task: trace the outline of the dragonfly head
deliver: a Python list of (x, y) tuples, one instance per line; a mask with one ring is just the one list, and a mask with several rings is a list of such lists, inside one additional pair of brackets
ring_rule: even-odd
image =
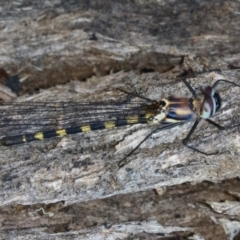
[(200, 114), (201, 118), (206, 119), (210, 118), (211, 117), (220, 109), (221, 105), (221, 100), (220, 95), (216, 92), (215, 91), (213, 87), (209, 86), (202, 86), (201, 89), (202, 94), (203, 92), (204, 98), (201, 105)]

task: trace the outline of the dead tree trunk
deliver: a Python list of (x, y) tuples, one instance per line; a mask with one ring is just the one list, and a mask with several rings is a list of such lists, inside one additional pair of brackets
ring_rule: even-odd
[[(203, 121), (192, 137), (190, 144), (208, 151), (219, 151), (216, 155), (208, 156), (202, 155), (187, 148), (182, 143), (193, 123), (188, 123), (153, 135), (148, 139), (129, 157), (124, 167), (118, 168), (118, 162), (132, 150), (153, 128), (145, 125), (137, 125), (109, 130), (84, 133), (11, 147), (0, 146), (1, 206), (0, 211), (1, 239), (31, 239), (35, 238), (44, 239), (168, 239), (175, 237), (186, 239), (236, 239), (240, 228), (239, 215), (239, 185), (240, 151), (239, 128), (221, 132)], [(17, 90), (17, 101), (95, 101), (120, 98), (125, 95), (117, 89), (120, 87), (158, 101), (163, 98), (173, 94), (191, 96), (191, 94), (178, 77), (185, 72), (202, 73), (189, 77), (189, 81), (195, 89), (204, 84), (212, 84), (218, 79), (226, 79), (240, 84), (239, 71), (239, 21), (240, 3), (235, 1), (202, 1), (195, 3), (188, 1), (56, 1), (5, 1), (1, 4), (0, 27), (1, 39), (0, 70), (0, 98), (4, 101), (11, 99), (15, 94), (5, 88), (10, 76), (17, 76), (22, 80)], [(240, 115), (240, 89), (227, 84), (221, 84), (217, 89), (222, 98), (222, 108), (213, 120), (222, 125), (238, 124)], [(219, 69), (216, 73), (208, 70)]]

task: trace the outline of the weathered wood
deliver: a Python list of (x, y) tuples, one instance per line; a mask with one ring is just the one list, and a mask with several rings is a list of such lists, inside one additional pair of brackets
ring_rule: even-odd
[[(203, 121), (191, 140), (192, 144), (209, 151), (220, 150), (217, 155), (205, 156), (192, 151), (182, 145), (181, 141), (186, 135), (191, 127), (191, 123), (155, 134), (144, 143), (135, 153), (128, 158), (129, 162), (120, 170), (116, 164), (153, 128), (146, 126), (125, 127), (108, 131), (99, 131), (60, 138), (13, 147), (0, 146), (0, 174), (1, 178), (0, 207), (1, 238), (38, 239), (107, 239), (140, 238), (155, 239), (161, 236), (166, 239), (175, 236), (211, 239), (232, 239), (231, 229), (239, 230), (239, 183), (237, 179), (239, 175), (239, 128), (221, 132)], [(239, 67), (239, 3), (228, 1), (203, 1), (196, 3), (185, 1), (174, 2), (164, 1), (103, 1), (67, 1), (63, 3), (56, 1), (47, 2), (31, 1), (10, 1), (1, 3), (0, 30), (1, 36), (0, 65), (11, 75), (18, 74), (25, 79), (18, 101), (25, 101), (30, 98), (40, 101), (55, 100), (95, 100), (117, 98), (123, 94), (115, 89), (121, 87), (137, 91), (149, 98), (158, 100), (174, 93), (191, 96), (189, 91), (176, 76), (190, 69), (196, 72), (219, 68), (222, 73), (204, 73), (188, 79), (195, 88), (203, 84), (213, 84), (219, 77), (240, 83), (239, 70), (231, 70), (229, 64)], [(223, 108), (214, 120), (222, 124), (233, 124), (239, 122), (240, 112), (240, 89), (223, 83), (218, 89), (223, 100)], [(50, 88), (37, 93), (36, 89)], [(34, 93), (31, 97), (25, 93)]]

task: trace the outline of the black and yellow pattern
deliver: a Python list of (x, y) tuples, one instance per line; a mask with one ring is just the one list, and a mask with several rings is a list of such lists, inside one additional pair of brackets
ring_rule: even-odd
[(107, 121), (95, 121), (91, 123), (83, 124), (79, 126), (70, 127), (63, 129), (53, 130), (41, 131), (34, 133), (30, 133), (19, 135), (4, 137), (1, 141), (2, 145), (8, 146), (26, 143), (38, 140), (42, 140), (54, 137), (62, 136), (66, 136), (66, 135), (92, 131), (106, 129), (111, 129), (115, 127), (117, 127), (135, 124), (143, 124), (150, 123), (153, 116), (153, 115), (154, 114), (151, 113), (147, 114), (143, 114), (139, 115), (129, 116), (123, 119), (118, 118), (118, 119)]
[(107, 102), (85, 103), (69, 103), (65, 102), (55, 103), (15, 103), (12, 110), (6, 107), (0, 116), (0, 133), (1, 131), (1, 120), (4, 132), (4, 137), (0, 140), (0, 144), (7, 146), (26, 143), (38, 140), (42, 140), (54, 137), (61, 137), (66, 135), (105, 129), (110, 129), (123, 126), (135, 124), (152, 124), (163, 125), (162, 129), (166, 128), (166, 123), (172, 126), (181, 122), (189, 121), (195, 116), (195, 112), (192, 107), (192, 99), (171, 96), (158, 102), (153, 101), (141, 103), (142, 102)]

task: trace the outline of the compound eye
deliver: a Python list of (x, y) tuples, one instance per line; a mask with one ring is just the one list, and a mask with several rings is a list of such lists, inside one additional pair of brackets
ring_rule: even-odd
[(213, 116), (216, 112), (221, 106), (221, 101), (220, 96), (219, 94), (215, 92), (213, 88), (209, 86), (203, 86), (201, 89), (201, 90), (204, 95), (204, 99), (202, 103), (200, 114), (203, 119), (207, 119)]
[(213, 97), (215, 101), (216, 106), (216, 110), (217, 112), (220, 108), (221, 106), (221, 99), (219, 94), (215, 92), (214, 96)]
[(206, 119), (207, 119), (213, 116), (214, 114), (214, 105), (213, 98), (208, 96), (207, 96), (206, 95), (203, 101), (201, 106), (201, 110), (200, 112), (201, 118)]

